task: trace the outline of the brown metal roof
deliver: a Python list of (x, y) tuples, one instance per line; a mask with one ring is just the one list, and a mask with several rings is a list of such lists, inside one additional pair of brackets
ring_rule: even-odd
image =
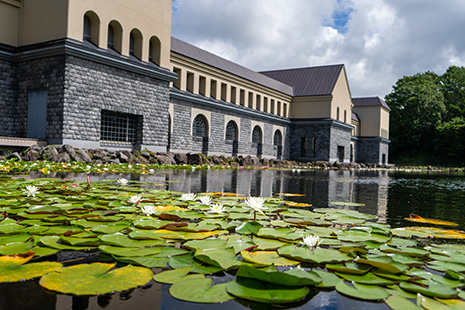
[(352, 101), (354, 105), (354, 107), (358, 107), (375, 106), (382, 106), (389, 110), (390, 111), (391, 110), (384, 100), (378, 97), (365, 97), (363, 98), (352, 98)]
[(259, 72), (267, 76), (292, 86), (294, 90), (294, 96), (307, 96), (330, 95), (333, 91), (336, 83), (344, 66), (343, 64), (334, 65), (302, 68), (278, 70)]
[(201, 62), (219, 69), (233, 74), (251, 81), (291, 96), (293, 95), (293, 91), (292, 87), (280, 81), (266, 76), (249, 69), (230, 61), (178, 39), (171, 37), (171, 51)]

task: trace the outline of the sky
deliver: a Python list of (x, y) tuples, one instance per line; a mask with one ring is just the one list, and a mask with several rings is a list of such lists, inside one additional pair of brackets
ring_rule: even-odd
[(392, 87), (398, 79), (421, 72), (432, 71), (442, 75), (450, 65), (465, 66), (465, 1), (461, 0), (173, 0), (172, 25), (172, 35), (177, 38), (256, 71), (261, 71), (338, 64), (345, 64), (352, 97), (377, 96), (383, 98), (392, 91)]

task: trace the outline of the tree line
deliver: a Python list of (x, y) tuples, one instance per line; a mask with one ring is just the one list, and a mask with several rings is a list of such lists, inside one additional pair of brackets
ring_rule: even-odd
[(385, 100), (391, 109), (390, 118), (390, 162), (400, 164), (433, 165), (454, 165), (465, 166), (465, 67), (450, 66), (444, 74), (440, 75), (430, 71), (409, 76), (405, 76), (396, 82), (391, 93), (386, 96)]

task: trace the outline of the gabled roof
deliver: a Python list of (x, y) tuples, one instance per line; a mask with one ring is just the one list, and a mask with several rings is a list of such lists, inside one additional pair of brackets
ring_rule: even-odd
[(293, 91), (292, 87), (275, 79), (271, 78), (249, 69), (230, 61), (178, 39), (171, 37), (171, 51), (176, 53), (201, 62), (211, 66), (238, 76), (291, 96), (293, 95)]
[(343, 64), (334, 65), (313, 67), (278, 70), (259, 72), (262, 74), (292, 86), (294, 91), (294, 96), (311, 96), (328, 95), (332, 94), (334, 88), (344, 66)]
[(359, 107), (378, 106), (382, 106), (389, 110), (390, 111), (391, 110), (384, 100), (378, 97), (365, 97), (363, 98), (352, 98), (352, 101), (354, 105), (354, 107)]

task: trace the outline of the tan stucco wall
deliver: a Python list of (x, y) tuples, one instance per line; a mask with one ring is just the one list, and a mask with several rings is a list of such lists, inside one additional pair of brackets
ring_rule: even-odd
[(330, 117), (331, 113), (331, 104), (332, 96), (310, 96), (308, 97), (293, 97), (292, 104), (290, 110), (290, 118), (300, 119), (311, 118), (326, 118)]
[(23, 0), (20, 16), (19, 36), (18, 43), (19, 46), (32, 44), (51, 40), (65, 38), (67, 30), (68, 0)]
[[(201, 94), (207, 97), (213, 97), (216, 99), (221, 99), (222, 85), (226, 85), (226, 93), (224, 99), (226, 101), (264, 111), (263, 102), (266, 97), (268, 101), (268, 107), (265, 112), (271, 113), (271, 100), (274, 100), (274, 109), (273, 114), (280, 115), (289, 115), (284, 112), (285, 107), (289, 108), (291, 97), (287, 95), (267, 87), (211, 66), (176, 53), (171, 51), (171, 70), (179, 74), (179, 78), (173, 85), (184, 91), (188, 90), (195, 94)], [(211, 87), (211, 80), (216, 81), (216, 96), (212, 96), (214, 91)], [(257, 106), (257, 94), (261, 99), (261, 107)], [(280, 103), (281, 110), (278, 112), (278, 100)], [(244, 95), (241, 101), (241, 90)], [(188, 84), (188, 75), (190, 82)], [(233, 93), (235, 93), (235, 101)], [(250, 92), (253, 95), (249, 96)]]
[(78, 40), (82, 40), (83, 28), (83, 16), (88, 11), (92, 11), (96, 13), (100, 20), (100, 33), (98, 46), (106, 49), (108, 24), (113, 20), (119, 21), (123, 29), (122, 48), (122, 55), (129, 55), (129, 35), (132, 29), (137, 28), (142, 34), (142, 61), (148, 61), (149, 45), (149, 41), (152, 36), (157, 36), (161, 43), (162, 48), (161, 53), (161, 61), (160, 65), (163, 67), (169, 67), (171, 28), (171, 8), (172, 2), (168, 0), (80, 0), (68, 0), (70, 3), (70, 15), (68, 23), (68, 37), (73, 38)]
[(115, 19), (122, 27), (122, 55), (129, 55), (129, 37), (131, 30), (138, 29), (142, 34), (142, 61), (149, 61), (149, 41), (155, 35), (161, 43), (160, 66), (169, 68), (170, 58), (171, 20), (171, 10), (172, 2), (168, 0), (55, 0), (0, 0), (0, 42), (15, 46), (28, 45), (67, 37), (82, 41), (83, 37), (83, 20), (86, 12), (91, 11), (97, 15), (100, 23), (98, 30), (99, 35), (96, 44), (102, 48), (107, 48), (108, 24)]
[(15, 0), (0, 0), (0, 43), (6, 44), (8, 45), (17, 46), (18, 42), (19, 20), (20, 9), (21, 1)]
[(389, 111), (381, 106), (367, 106), (365, 107), (354, 107), (354, 112), (357, 113), (360, 119), (360, 136), (373, 137), (373, 136), (386, 138), (387, 140), (389, 137)]
[[(333, 98), (331, 106), (331, 118), (350, 124), (351, 122), (352, 106), (353, 106), (352, 102), (351, 95), (344, 67), (343, 67), (341, 71), (340, 75), (337, 81), (332, 94)], [(337, 109), (339, 106), (339, 119), (337, 116)], [(346, 119), (344, 121), (344, 111), (346, 115)]]

